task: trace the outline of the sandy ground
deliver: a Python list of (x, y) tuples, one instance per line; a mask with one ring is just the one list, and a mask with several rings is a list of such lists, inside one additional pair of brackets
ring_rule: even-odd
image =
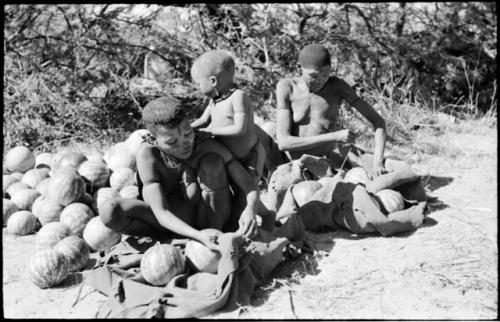
[[(334, 232), (308, 235), (319, 250), (315, 256), (303, 256), (298, 260), (281, 264), (273, 274), (272, 280), (254, 292), (252, 306), (242, 313), (241, 318), (256, 319), (434, 319), (496, 319), (498, 314), (497, 183), (497, 138), (495, 129), (485, 135), (460, 134), (439, 137), (464, 150), (455, 157), (429, 157), (420, 161), (416, 169), (429, 174), (426, 184), (440, 202), (435, 204), (423, 227), (415, 232), (388, 238), (354, 235), (344, 232)], [(27, 277), (27, 262), (34, 252), (34, 236), (16, 237), (7, 234), (4, 227), (2, 236), (3, 248), (3, 312), (5, 318), (93, 318), (98, 307), (106, 298), (85, 285), (81, 290), (81, 300), (73, 306), (80, 287), (76, 276), (57, 288), (40, 290)], [(215, 313), (211, 318), (219, 317)]]

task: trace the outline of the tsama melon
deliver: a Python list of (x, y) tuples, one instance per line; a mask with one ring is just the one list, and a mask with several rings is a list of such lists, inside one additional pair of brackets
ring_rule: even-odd
[(404, 199), (402, 195), (398, 192), (390, 189), (384, 189), (375, 193), (375, 197), (379, 202), (383, 211), (388, 214), (397, 211), (403, 210), (405, 205), (404, 204)]
[(53, 154), (49, 152), (43, 152), (45, 153), (41, 153), (35, 157), (35, 168), (50, 168), (52, 164), (52, 162)]
[(104, 154), (103, 152), (98, 150), (95, 150), (87, 154), (86, 155), (88, 161), (99, 161), (104, 163)]
[(306, 181), (300, 182), (294, 185), (292, 191), (293, 196), (298, 206), (300, 207), (309, 202), (313, 194), (323, 186), (319, 182), (312, 180), (308, 180)]
[(108, 166), (112, 171), (116, 171), (119, 168), (127, 167), (135, 170), (136, 162), (135, 155), (129, 151), (125, 142), (119, 142), (110, 148), (110, 149), (105, 156), (105, 160)]
[(19, 209), (23, 210), (27, 210), (31, 211), (32, 206), (34, 201), (41, 195), (37, 190), (31, 189), (27, 188), (29, 189), (22, 189), (17, 191), (13, 194), (11, 196), (11, 201), (13, 201)]
[(129, 186), (127, 186), (121, 189), (119, 193), (122, 198), (124, 198), (137, 199), (139, 195), (139, 191), (137, 186), (133, 185)]
[(27, 147), (23, 146), (16, 146), (8, 151), (5, 157), (4, 163), (7, 168), (10, 172), (19, 172), (23, 173), (31, 169), (35, 166), (35, 156)]
[(70, 272), (74, 272), (79, 271), (84, 268), (89, 260), (90, 256), (90, 251), (88, 246), (85, 241), (81, 238), (77, 236), (68, 236), (63, 239), (56, 244), (54, 248), (57, 251), (61, 253), (68, 259), (69, 269)]
[(65, 167), (69, 167), (77, 170), (82, 163), (87, 160), (87, 158), (83, 153), (74, 151), (68, 151), (60, 155), (60, 156), (56, 164), (54, 164), (53, 170), (57, 170)]
[(121, 233), (112, 230), (105, 226), (99, 217), (93, 217), (87, 224), (83, 232), (83, 238), (91, 248), (93, 251), (97, 251), (106, 250), (119, 243), (121, 239)]
[(49, 190), (49, 187), (51, 178), (49, 177), (44, 179), (36, 186), (36, 190), (40, 192), (42, 196), (46, 196)]
[(22, 178), (24, 174), (25, 173), (19, 172), (13, 172), (9, 174), (13, 176), (16, 178), (20, 181)]
[(361, 167), (355, 167), (346, 172), (343, 181), (345, 182), (349, 182), (355, 184), (362, 184), (366, 186), (366, 185), (370, 180), (367, 173), (365, 169)]
[(33, 206), (32, 212), (42, 225), (43, 226), (51, 222), (56, 222), (60, 220), (60, 217), (64, 207), (54, 200), (43, 196), (39, 199), (37, 199)]
[(73, 235), (81, 236), (85, 227), (90, 220), (94, 217), (94, 213), (90, 207), (82, 203), (72, 203), (63, 209), (60, 215), (60, 222), (66, 224), (70, 229)]
[(39, 248), (50, 248), (54, 246), (61, 240), (66, 237), (71, 235), (71, 231), (69, 227), (63, 223), (57, 222), (50, 222), (41, 227), (36, 236), (36, 242)]
[(18, 211), (19, 211), (19, 209), (15, 204), (15, 203), (8, 199), (4, 198), (3, 199), (3, 226), (5, 227), (7, 223), (8, 220), (12, 214)]
[(85, 184), (83, 180), (77, 172), (72, 168), (65, 167), (60, 169), (55, 172), (50, 181), (48, 189), (47, 197), (52, 199), (64, 206), (79, 200), (85, 192)]
[[(197, 241), (193, 240), (189, 240), (186, 244), (185, 251), (185, 255), (191, 262), (196, 269), (201, 272), (217, 273), (218, 268), (218, 264), (221, 257), (221, 254), (213, 251), (201, 243)], [(215, 229), (205, 229), (204, 231), (212, 230), (215, 234), (220, 235), (223, 233)]]
[(7, 231), (11, 234), (18, 235), (22, 236), (30, 234), (34, 232), (38, 226), (38, 223), (35, 216), (29, 211), (22, 210), (13, 213), (9, 218), (7, 222)]
[(169, 244), (160, 244), (158, 243), (147, 250), (142, 257), (140, 267), (142, 276), (149, 283), (156, 286), (165, 285), (175, 276), (184, 272), (185, 266), (185, 256), (176, 248)]
[(15, 182), (8, 187), (7, 190), (7, 195), (11, 198), (13, 194), (15, 194), (17, 191), (25, 189), (30, 189), (32, 188), (28, 185), (24, 183), (19, 181), (20, 182)]
[(31, 187), (31, 188), (35, 189), (39, 183), (43, 180), (48, 177), (49, 169), (47, 168), (40, 168), (38, 169), (33, 169), (29, 170), (26, 172), (21, 180), (21, 182), (25, 183)]
[(117, 191), (119, 191), (124, 187), (129, 185), (133, 185), (135, 178), (135, 171), (129, 168), (123, 167), (125, 168), (119, 168), (117, 169), (111, 174), (110, 179), (110, 187)]
[(85, 179), (87, 186), (87, 191), (92, 193), (96, 191), (100, 188), (108, 185), (110, 174), (110, 170), (104, 162), (93, 160), (88, 160), (81, 164), (78, 170), (79, 174)]
[(30, 279), (39, 287), (43, 289), (59, 285), (69, 274), (69, 261), (62, 253), (53, 249), (45, 249), (37, 252), (29, 261), (29, 271)]
[(101, 188), (97, 191), (94, 193), (92, 206), (98, 213), (105, 201), (117, 198), (121, 198), (118, 192), (111, 188), (105, 187), (106, 188)]
[(20, 181), (20, 180), (13, 176), (9, 174), (5, 175), (4, 173), (2, 181), (3, 187), (3, 192), (4, 194), (7, 193), (7, 188), (8, 190), (9, 186), (15, 183)]
[(143, 141), (142, 135), (143, 136), (145, 136), (151, 133), (146, 129), (139, 129), (130, 134), (130, 135), (125, 141), (125, 143), (129, 151), (130, 152), (135, 156), (141, 145)]

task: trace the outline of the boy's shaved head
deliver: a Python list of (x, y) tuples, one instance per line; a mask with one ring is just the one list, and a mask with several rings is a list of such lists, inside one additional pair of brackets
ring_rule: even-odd
[(173, 128), (180, 124), (186, 117), (186, 110), (182, 101), (183, 100), (173, 96), (165, 96), (158, 98), (151, 101), (145, 106), (142, 112), (142, 119), (147, 128), (152, 132), (158, 124), (169, 128)]
[(309, 68), (319, 68), (325, 66), (330, 66), (331, 64), (330, 55), (328, 51), (324, 46), (320, 45), (308, 45), (302, 49), (299, 55), (299, 62), (302, 67)]
[(208, 77), (212, 76), (223, 75), (227, 76), (231, 78), (234, 76), (235, 67), (235, 63), (233, 59), (226, 51), (222, 50), (213, 50), (207, 52), (203, 54), (195, 60), (191, 69), (191, 75), (193, 79), (197, 78), (201, 76)]

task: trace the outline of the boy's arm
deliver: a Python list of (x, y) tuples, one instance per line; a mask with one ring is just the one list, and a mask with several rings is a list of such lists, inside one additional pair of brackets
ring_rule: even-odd
[(139, 151), (137, 157), (137, 170), (143, 182), (143, 196), (144, 200), (151, 208), (155, 217), (161, 226), (177, 234), (200, 241), (208, 247), (212, 249), (217, 249), (217, 246), (210, 240), (210, 236), (206, 235), (187, 224), (170, 211), (168, 203), (166, 190), (160, 179), (159, 167), (163, 166), (160, 160), (161, 157), (150, 147), (144, 145)]
[(205, 109), (201, 116), (197, 119), (192, 122), (191, 125), (192, 128), (197, 129), (202, 127), (206, 127), (210, 121), (211, 111), (211, 105), (209, 104)]
[(247, 96), (244, 91), (240, 90), (236, 90), (231, 98), (231, 102), (233, 107), (234, 117), (234, 124), (218, 128), (210, 127), (209, 131), (212, 135), (217, 136), (241, 136), (245, 134), (249, 125), (250, 121), (250, 115), (253, 111), (249, 100)]
[(375, 176), (381, 175), (385, 170), (383, 163), (384, 153), (386, 138), (386, 125), (384, 120), (374, 108), (364, 100), (358, 96), (354, 90), (344, 81), (340, 79), (340, 88), (344, 98), (370, 122), (374, 127), (375, 132), (374, 137), (375, 144), (374, 153), (374, 161), (373, 168)]
[(344, 130), (321, 134), (312, 136), (302, 137), (292, 135), (291, 131), (293, 122), (290, 98), (291, 88), (288, 79), (283, 79), (278, 82), (276, 90), (277, 102), (277, 110), (276, 131), (277, 143), (280, 150), (285, 151), (298, 151), (323, 145), (323, 144), (337, 141), (342, 142), (352, 140), (352, 134), (348, 130)]

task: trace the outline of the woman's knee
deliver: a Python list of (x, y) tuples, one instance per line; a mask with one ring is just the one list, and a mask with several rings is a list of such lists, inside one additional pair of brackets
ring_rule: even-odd
[(100, 208), (99, 212), (99, 216), (104, 225), (112, 230), (120, 232), (124, 230), (131, 223), (131, 219), (127, 217), (122, 209), (121, 204), (122, 198), (114, 198), (104, 202)]

